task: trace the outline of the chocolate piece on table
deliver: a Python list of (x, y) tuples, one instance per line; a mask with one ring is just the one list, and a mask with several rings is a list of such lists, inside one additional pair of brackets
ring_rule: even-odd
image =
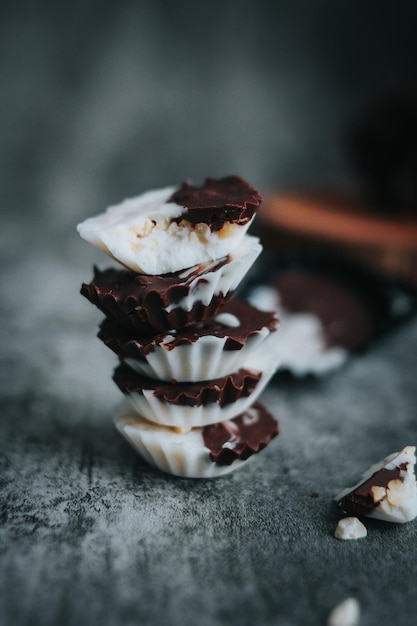
[(407, 446), (400, 452), (392, 454), (379, 463), (372, 466), (355, 486), (344, 490), (335, 498), (340, 508), (349, 515), (363, 515), (386, 521), (402, 523), (412, 520), (417, 516), (417, 497), (416, 478), (414, 472), (414, 467), (416, 460), (414, 446)]
[(215, 294), (208, 305), (204, 305), (201, 301), (197, 300), (189, 310), (180, 307), (181, 300), (192, 295), (193, 281), (197, 276), (200, 286), (205, 280), (204, 273), (217, 271), (229, 261), (225, 259), (211, 263), (209, 268), (200, 274), (188, 273), (181, 272), (159, 276), (152, 276), (140, 274), (135, 274), (127, 270), (109, 269), (102, 271), (95, 267), (93, 281), (89, 284), (83, 283), (81, 290), (81, 294), (98, 307), (106, 316), (128, 328), (134, 329), (143, 334), (166, 330), (170, 328), (179, 328), (200, 319), (214, 315), (226, 296), (221, 292)]

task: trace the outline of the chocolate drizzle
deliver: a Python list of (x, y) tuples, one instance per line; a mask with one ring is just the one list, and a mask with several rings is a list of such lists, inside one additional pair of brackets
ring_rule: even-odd
[[(100, 327), (98, 337), (121, 358), (127, 358), (142, 359), (155, 349), (155, 346), (163, 344), (166, 350), (171, 350), (180, 345), (189, 345), (198, 341), (202, 336), (212, 336), (226, 339), (223, 350), (228, 351), (240, 350), (246, 343), (250, 337), (266, 327), (269, 331), (275, 331), (278, 321), (274, 313), (260, 311), (246, 302), (235, 299), (230, 299), (222, 304), (216, 315), (227, 313), (236, 317), (240, 323), (237, 327), (231, 327), (217, 321), (217, 317), (202, 321), (182, 329), (180, 333), (171, 330), (153, 335), (139, 337), (137, 333), (127, 332), (118, 325), (108, 320), (104, 320)], [(163, 342), (167, 336), (173, 336), (168, 343)]]
[(238, 176), (229, 176), (220, 179), (208, 178), (202, 186), (198, 187), (186, 182), (172, 195), (168, 202), (174, 202), (184, 207), (186, 211), (173, 221), (180, 223), (183, 219), (192, 224), (204, 223), (208, 225), (212, 231), (219, 231), (226, 222), (240, 225), (245, 224), (251, 219), (259, 207), (261, 202), (260, 194), (244, 180)]
[(356, 488), (346, 495), (341, 498), (337, 505), (346, 513), (353, 515), (368, 515), (374, 508), (378, 506), (379, 502), (374, 502), (372, 495), (372, 487), (382, 487), (386, 489), (390, 481), (398, 479), (402, 480), (400, 466), (392, 469), (382, 468), (374, 473), (370, 478), (366, 480)]
[(109, 269), (102, 271), (95, 267), (93, 281), (89, 284), (83, 283), (80, 293), (112, 320), (128, 329), (135, 330), (142, 334), (153, 334), (173, 328), (180, 328), (193, 322), (214, 315), (225, 297), (222, 293), (215, 294), (209, 305), (205, 305), (200, 301), (195, 302), (191, 310), (187, 311), (177, 306), (183, 298), (191, 294), (196, 287), (195, 278), (198, 284), (206, 281), (204, 275), (218, 270), (230, 261), (229, 257), (198, 266), (189, 270), (162, 275), (150, 275), (136, 274), (128, 270)]
[(138, 373), (125, 364), (121, 364), (114, 372), (113, 379), (124, 394), (141, 393), (145, 390), (153, 390), (153, 395), (162, 402), (182, 406), (206, 406), (215, 402), (221, 407), (236, 402), (239, 398), (248, 396), (253, 392), (261, 377), (261, 372), (256, 372), (241, 368), (236, 372), (223, 378), (192, 383), (180, 383), (156, 380), (149, 378)]
[(251, 408), (232, 420), (210, 425), (203, 428), (203, 436), (204, 444), (210, 451), (210, 459), (218, 465), (229, 465), (238, 459), (245, 460), (268, 445), (272, 439), (278, 435), (279, 426), (277, 421), (260, 402), (255, 402)]

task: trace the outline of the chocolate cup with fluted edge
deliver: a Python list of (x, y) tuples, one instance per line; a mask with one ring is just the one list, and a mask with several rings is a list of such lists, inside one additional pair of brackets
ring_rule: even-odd
[(226, 420), (232, 419), (245, 410), (257, 399), (274, 374), (278, 365), (272, 341), (268, 346), (257, 351), (253, 358), (250, 369), (242, 368), (236, 372), (224, 377), (206, 381), (175, 383), (153, 379), (139, 374), (124, 363), (115, 369), (113, 379), (133, 408), (141, 415), (150, 421), (173, 428), (188, 429)]
[(212, 478), (226, 474), (242, 467), (268, 445), (279, 433), (279, 423), (262, 404), (257, 402), (233, 419), (200, 428), (194, 428), (187, 432), (178, 432), (173, 429), (151, 423), (126, 406), (114, 420), (119, 431), (147, 463), (167, 473), (182, 477), (197, 478)]
[(177, 331), (175, 329), (149, 336), (142, 336), (125, 330), (120, 326), (107, 319), (101, 324), (98, 337), (124, 361), (140, 374), (161, 380), (181, 382), (193, 382), (214, 379), (228, 375), (250, 363), (254, 354), (277, 327), (278, 320), (275, 314), (262, 311), (241, 300), (232, 298), (224, 302), (215, 316)]
[(82, 285), (81, 292), (88, 300), (99, 308), (108, 318), (130, 330), (146, 335), (171, 329), (179, 329), (213, 316), (226, 298), (230, 297), (262, 250), (258, 238), (246, 235), (239, 249), (224, 258), (170, 274), (154, 276), (133, 273), (129, 270), (109, 269), (102, 271), (95, 268), (94, 277), (91, 283)]

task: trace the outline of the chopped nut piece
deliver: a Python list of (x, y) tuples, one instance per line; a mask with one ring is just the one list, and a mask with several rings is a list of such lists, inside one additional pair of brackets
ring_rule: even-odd
[(340, 520), (337, 525), (334, 535), (336, 538), (344, 540), (349, 540), (362, 538), (367, 536), (367, 530), (363, 523), (359, 519), (355, 517), (347, 517)]
[(372, 499), (374, 504), (377, 505), (385, 498), (387, 494), (387, 490), (380, 486), (372, 486), (371, 489), (371, 493)]
[(355, 598), (347, 598), (332, 610), (327, 621), (327, 626), (358, 626), (360, 617), (360, 606), (358, 602)]

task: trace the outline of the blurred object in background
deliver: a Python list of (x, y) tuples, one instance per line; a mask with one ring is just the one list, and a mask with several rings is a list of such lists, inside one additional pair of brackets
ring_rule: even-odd
[(340, 257), (358, 262), (406, 285), (417, 288), (417, 216), (376, 214), (353, 188), (312, 190), (276, 193), (267, 197), (259, 214), (260, 232), (263, 240), (268, 248), (283, 251), (309, 250), (324, 251)]
[(377, 213), (385, 213), (389, 215), (410, 215), (417, 219), (417, 92), (407, 92), (390, 95), (375, 103), (358, 122), (348, 139), (351, 159), (355, 174), (357, 176), (363, 198)]
[(259, 276), (256, 280), (264, 284), (261, 291), (252, 291), (251, 300), (255, 304), (258, 297), (265, 297), (269, 288), (268, 303), (283, 317), (285, 334), (289, 329), (289, 323), (301, 323), (300, 315), (311, 315), (317, 328), (314, 340), (292, 345), (288, 354), (298, 354), (285, 363), (294, 374), (323, 373), (341, 364), (344, 359), (334, 358), (334, 348), (344, 349), (345, 354), (358, 352), (369, 346), (371, 342), (407, 319), (416, 312), (417, 286), (417, 101), (415, 96), (398, 95), (378, 101), (360, 117), (349, 133), (345, 152), (355, 172), (352, 182), (343, 185), (273, 192), (265, 199), (258, 218), (258, 233), (270, 255), (264, 266), (264, 274), (269, 276), (267, 283)]
[(356, 262), (360, 262), (403, 284), (417, 289), (417, 100), (415, 96), (394, 95), (378, 101), (362, 115), (349, 135), (346, 151), (356, 174), (350, 186), (271, 193), (264, 203), (260, 218), (264, 226), (268, 246), (277, 250), (288, 249), (319, 249)]
[(298, 377), (327, 374), (343, 365), (351, 355), (360, 353), (372, 346), (375, 341), (411, 317), (417, 310), (417, 294), (358, 264), (322, 252), (297, 249), (291, 253), (267, 251), (262, 256), (256, 272), (252, 272), (245, 286), (245, 294), (253, 304), (264, 310), (276, 310), (280, 321), (277, 337), (277, 346), (281, 359), (281, 370)]

